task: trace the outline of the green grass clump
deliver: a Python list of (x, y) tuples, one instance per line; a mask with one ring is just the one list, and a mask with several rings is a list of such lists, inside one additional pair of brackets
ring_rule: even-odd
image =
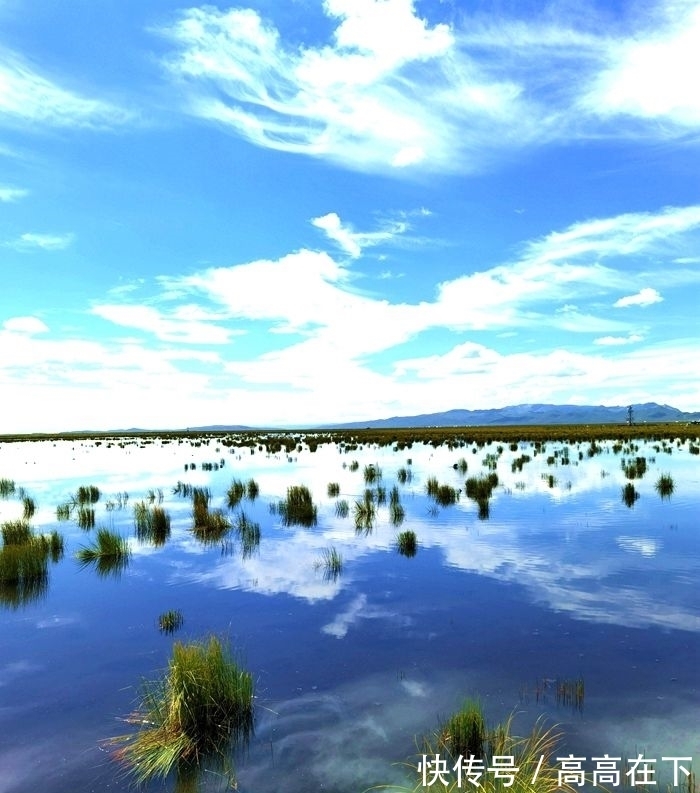
[(329, 498), (338, 497), (340, 494), (340, 484), (336, 482), (332, 482), (327, 484), (327, 494)]
[(670, 498), (674, 491), (674, 483), (671, 474), (662, 474), (656, 482), (655, 487), (662, 499)]
[(346, 518), (349, 514), (349, 505), (348, 500), (342, 499), (336, 502), (335, 509), (335, 513), (337, 517), (342, 518)]
[(15, 493), (15, 481), (8, 478), (0, 478), (0, 498), (8, 498)]
[(64, 544), (63, 537), (55, 530), (49, 535), (36, 536), (25, 521), (13, 521), (2, 524), (2, 534), (3, 544), (0, 550), (0, 603), (16, 608), (40, 598), (46, 593), (48, 586), (48, 560), (55, 562), (59, 561), (63, 554)]
[(410, 481), (411, 481), (412, 477), (412, 472), (408, 469), (402, 466), (397, 472), (397, 479), (400, 484), (405, 484)]
[(94, 508), (81, 505), (78, 509), (76, 515), (76, 519), (79, 527), (87, 530), (93, 528), (95, 525), (95, 512)]
[(254, 501), (258, 497), (259, 493), (259, 485), (254, 478), (250, 478), (246, 484), (246, 493), (247, 497), (250, 501)]
[(453, 468), (458, 471), (463, 476), (467, 472), (468, 468), (468, 464), (465, 458), (461, 457), (457, 463), (453, 464)]
[[(455, 793), (473, 788), (483, 793), (573, 793), (581, 788), (559, 779), (561, 767), (556, 756), (561, 735), (552, 728), (545, 728), (542, 720), (538, 720), (530, 732), (522, 738), (513, 734), (512, 717), (490, 729), (486, 727), (484, 716), (478, 703), (467, 703), (461, 711), (453, 716), (436, 732), (423, 738), (420, 744), (419, 762), (439, 756), (447, 763), (443, 779), (433, 779), (429, 771), (425, 776), (418, 770), (418, 782), (409, 786), (383, 785), (375, 789), (389, 790), (393, 793)], [(463, 771), (461, 781), (455, 768), (461, 755), (466, 761), (472, 753), (477, 760), (482, 760), (483, 771), (475, 783)], [(498, 778), (486, 769), (494, 766), (494, 757), (513, 757), (514, 772), (511, 778)], [(404, 764), (411, 769), (414, 779), (419, 766), (414, 762)], [(470, 751), (481, 744), (481, 752)]]
[(227, 492), (227, 501), (229, 509), (234, 509), (244, 497), (246, 493), (246, 485), (240, 480), (234, 478)]
[(95, 540), (90, 546), (82, 546), (76, 553), (76, 558), (83, 566), (94, 565), (99, 575), (119, 575), (128, 564), (130, 557), (130, 548), (127, 540), (119, 535), (105, 528), (99, 528), (96, 534)]
[(260, 524), (248, 519), (244, 512), (241, 512), (236, 521), (235, 528), (241, 542), (242, 550), (242, 555), (244, 559), (251, 557), (259, 547), (261, 537)]
[(341, 573), (343, 568), (343, 560), (342, 556), (335, 547), (323, 549), (321, 561), (315, 566), (324, 568), (324, 578), (327, 580), (336, 580)]
[(376, 508), (374, 502), (372, 490), (366, 490), (362, 500), (356, 500), (354, 507), (354, 519), (356, 531), (359, 532), (369, 533), (372, 529), (376, 515)]
[(472, 700), (467, 700), (461, 709), (450, 717), (440, 730), (440, 743), (446, 747), (451, 756), (456, 758), (461, 755), (465, 757), (473, 756), (479, 758), (483, 757), (487, 735), (486, 724), (483, 710), (479, 702)]
[[(144, 685), (141, 706), (128, 720), (143, 727), (135, 733), (116, 737), (109, 742), (113, 745), (124, 744), (115, 752), (116, 758), (128, 768), (139, 784), (157, 778), (165, 779), (172, 771), (184, 770), (193, 764), (199, 766), (209, 758), (226, 758), (231, 748), (247, 743), (253, 730), (254, 718), (254, 687), (252, 675), (240, 667), (217, 637), (211, 637), (208, 641), (185, 644), (176, 641), (166, 673), (162, 678)], [(236, 784), (231, 777), (232, 788)]]
[(282, 516), (284, 524), (288, 526), (293, 525), (300, 525), (309, 527), (315, 525), (317, 521), (317, 509), (313, 502), (310, 490), (305, 485), (288, 487), (286, 500), (279, 503), (278, 508), (278, 512)]
[(98, 502), (100, 497), (100, 492), (99, 488), (93, 485), (80, 485), (74, 498), (75, 502), (80, 505), (85, 504), (93, 504)]
[(622, 500), (625, 505), (630, 508), (633, 507), (637, 500), (640, 496), (631, 482), (628, 482), (622, 489)]
[(415, 532), (411, 530), (407, 530), (400, 532), (397, 536), (397, 547), (400, 554), (410, 558), (415, 556), (417, 552), (417, 538)]
[(160, 632), (166, 634), (172, 634), (179, 629), (183, 625), (184, 619), (181, 611), (171, 609), (158, 616), (158, 624)]
[(366, 466), (365, 465), (363, 474), (364, 476), (364, 480), (366, 484), (372, 484), (381, 479), (382, 477), (382, 472), (380, 467), (374, 464), (370, 464)]
[(71, 507), (70, 503), (64, 503), (56, 506), (56, 518), (60, 521), (64, 521), (70, 519)]
[(4, 545), (24, 545), (28, 543), (34, 535), (29, 524), (26, 520), (16, 520), (12, 521), (4, 522), (0, 528)]
[(143, 501), (134, 504), (134, 519), (137, 539), (142, 542), (149, 542), (156, 546), (163, 546), (170, 535), (171, 527), (171, 521), (170, 516), (164, 508), (158, 505), (150, 506)]
[(23, 517), (26, 521), (30, 519), (34, 516), (36, 509), (36, 503), (34, 499), (27, 495), (22, 496), (23, 508)]
[(633, 460), (627, 460), (623, 459), (621, 462), (621, 466), (626, 478), (631, 480), (644, 478), (643, 477), (647, 469), (647, 462), (645, 457), (638, 456)]

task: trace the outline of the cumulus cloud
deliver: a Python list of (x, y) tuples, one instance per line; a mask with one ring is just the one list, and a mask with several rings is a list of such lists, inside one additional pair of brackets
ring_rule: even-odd
[(22, 316), (20, 317), (14, 317), (7, 320), (3, 324), (3, 329), (14, 333), (31, 334), (45, 333), (49, 330), (44, 322), (36, 317), (32, 316)]
[(623, 308), (633, 306), (639, 306), (643, 307), (651, 305), (655, 303), (663, 301), (663, 298), (656, 289), (646, 287), (642, 289), (636, 294), (626, 296), (619, 299), (612, 305), (617, 308)]

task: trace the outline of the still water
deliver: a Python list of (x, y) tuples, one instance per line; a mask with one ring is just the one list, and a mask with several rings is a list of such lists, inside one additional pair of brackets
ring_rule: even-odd
[[(65, 556), (50, 566), (47, 587), (20, 603), (5, 594), (0, 602), (0, 793), (129, 790), (132, 784), (103, 742), (133, 729), (124, 719), (137, 704), (141, 681), (158, 677), (167, 664), (174, 640), (201, 639), (212, 633), (225, 637), (256, 679), (256, 728), (248, 751), (236, 759), (239, 790), (254, 793), (327, 791), (358, 793), (378, 783), (416, 784), (418, 775), (397, 765), (415, 755), (415, 736), (430, 732), (468, 697), (479, 699), (491, 724), (515, 712), (516, 732), (526, 733), (541, 714), (564, 733), (559, 755), (659, 758), (657, 776), (665, 777), (661, 756), (700, 757), (700, 587), (700, 456), (690, 454), (688, 443), (637, 442), (638, 448), (614, 452), (612, 440), (589, 458), (586, 444), (569, 446), (569, 464), (562, 464), (564, 443), (549, 443), (535, 454), (532, 443), (437, 448), (419, 444), (403, 450), (373, 446), (346, 451), (333, 444), (270, 455), (258, 448), (227, 448), (214, 438), (199, 444), (123, 439), (110, 443), (62, 441), (0, 444), (0, 478), (11, 479), (37, 502), (31, 523), (37, 533), (58, 530), (65, 538)], [(75, 552), (95, 535), (55, 513), (83, 485), (97, 485), (96, 522), (130, 538), (131, 561), (119, 575), (102, 576), (75, 561)], [(172, 493), (178, 481), (211, 489), (211, 506), (224, 508), (233, 520), (242, 512), (260, 526), (260, 545), (244, 550), (234, 530), (221, 542), (204, 545), (192, 534), (192, 501)], [(171, 535), (163, 547), (140, 541), (135, 534), (133, 505), (151, 492), (171, 516)], [(271, 507), (285, 497), (288, 485), (308, 485), (319, 511), (315, 527), (287, 526)], [(356, 531), (352, 508), (368, 488), (385, 487), (387, 504), (379, 504), (371, 530)], [(465, 478), (494, 471), (498, 479), (486, 518), (465, 494)], [(632, 482), (640, 496), (630, 508), (621, 497), (626, 478), (621, 461), (645, 456), (647, 473)], [(228, 511), (225, 495), (233, 479), (257, 481), (260, 495)], [(556, 701), (554, 680), (583, 680), (586, 698), (575, 706)], [(461, 490), (457, 504), (441, 507), (425, 493), (429, 476)], [(400, 527), (391, 522), (387, 498), (402, 467), (411, 474), (398, 488), (405, 515)], [(173, 637), (159, 632), (157, 616), (170, 609), (180, 609), (185, 622)], [(24, 504), (16, 494), (0, 500), (0, 522), (21, 519)], [(411, 529), (417, 536), (417, 554), (409, 558), (396, 551), (397, 532)], [(323, 552), (332, 547), (342, 556), (342, 572), (334, 577), (321, 564)], [(672, 475), (675, 492), (662, 500), (654, 485), (662, 473)], [(201, 790), (221, 790), (222, 781), (213, 771), (202, 775)], [(362, 472), (370, 463), (381, 470), (381, 480), (367, 485)], [(336, 503), (347, 500), (350, 514), (339, 518)], [(513, 472), (513, 461), (525, 453), (532, 459)], [(340, 484), (339, 497), (326, 494), (329, 482)], [(462, 457), (469, 467), (465, 474), (455, 467)]]

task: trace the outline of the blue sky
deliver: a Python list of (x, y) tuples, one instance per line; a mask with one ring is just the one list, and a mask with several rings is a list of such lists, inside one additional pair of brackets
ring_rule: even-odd
[(57, 431), (77, 428), (178, 427), (217, 423), (304, 425), (530, 402), (621, 404), (654, 400), (688, 410), (700, 409), (698, 294), (700, 268), (700, 2), (482, 2), (386, 0), (263, 0), (235, 5), (192, 5), (165, 0), (44, 0), (40, 3), (0, 0), (0, 387), (2, 394), (1, 432)]

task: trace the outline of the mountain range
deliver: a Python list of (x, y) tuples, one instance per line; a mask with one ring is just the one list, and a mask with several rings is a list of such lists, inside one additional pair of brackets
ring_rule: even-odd
[[(395, 416), (390, 418), (338, 424), (331, 428), (394, 428), (442, 426), (488, 426), (570, 424), (626, 424), (628, 419), (628, 406), (613, 406), (561, 405), (536, 403), (515, 405), (501, 408), (478, 410), (455, 409), (442, 412), (409, 416)], [(684, 412), (671, 406), (654, 403), (632, 404), (633, 423), (679, 422), (700, 421), (700, 412)]]

